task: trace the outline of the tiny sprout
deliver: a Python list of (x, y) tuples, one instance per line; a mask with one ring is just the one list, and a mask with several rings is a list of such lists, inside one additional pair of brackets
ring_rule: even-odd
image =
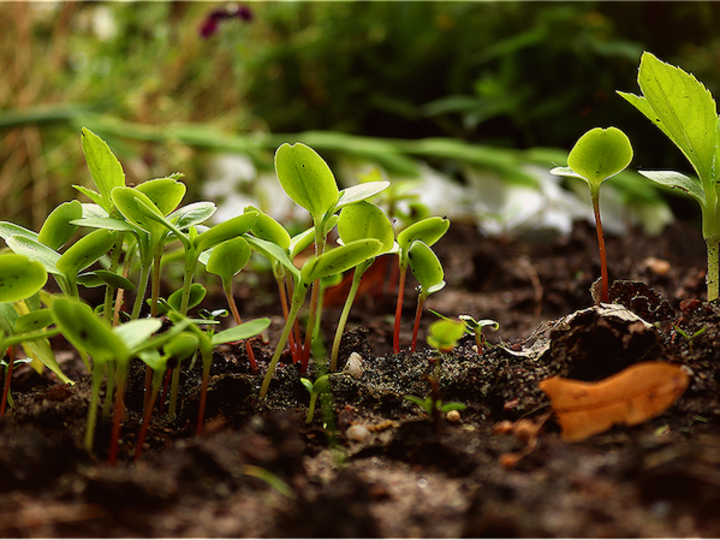
[(439, 260), (430, 247), (421, 240), (415, 240), (409, 249), (407, 255), (410, 267), (413, 274), (420, 283), (415, 320), (413, 328), (412, 338), (410, 351), (414, 352), (416, 348), (418, 331), (423, 308), (424, 302), (429, 295), (442, 289), (445, 285), (443, 268)]
[(475, 336), (477, 349), (480, 356), (483, 353), (484, 345), (486, 341), (483, 334), (483, 328), (487, 327), (494, 331), (498, 330), (500, 325), (496, 320), (484, 319), (477, 321), (469, 315), (461, 315), (457, 317), (465, 323), (467, 328), (466, 332)]
[(609, 178), (616, 175), (626, 169), (633, 157), (633, 149), (627, 136), (620, 130), (614, 127), (610, 127), (606, 129), (595, 128), (584, 134), (577, 142), (568, 156), (568, 167), (556, 167), (550, 171), (553, 175), (581, 178), (590, 186), (591, 199), (596, 222), (596, 227), (601, 267), (601, 302), (608, 302), (608, 276), (605, 244), (599, 206), (599, 192), (601, 184)]
[(310, 394), (310, 399), (308, 411), (305, 422), (307, 424), (311, 423), (313, 419), (317, 399), (320, 394), (325, 393), (330, 393), (331, 391), (330, 385), (328, 379), (328, 375), (324, 375), (320, 377), (313, 384), (308, 378), (301, 378), (300, 381)]
[(457, 342), (466, 332), (466, 323), (460, 320), (446, 319), (434, 322), (430, 326), (427, 341), (430, 346), (442, 353), (450, 352), (456, 346)]

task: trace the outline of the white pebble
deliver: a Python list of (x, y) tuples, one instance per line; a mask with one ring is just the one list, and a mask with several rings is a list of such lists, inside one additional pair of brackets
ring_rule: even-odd
[(346, 432), (346, 435), (349, 440), (357, 441), (362, 443), (367, 441), (371, 437), (371, 433), (365, 426), (356, 424), (348, 428)]
[(352, 377), (357, 380), (361, 378), (364, 372), (363, 359), (357, 352), (350, 353), (350, 355), (344, 367), (344, 372)]
[(461, 421), (461, 416), (459, 411), (457, 410), (451, 410), (446, 413), (446, 417), (447, 421), (454, 423), (457, 423)]

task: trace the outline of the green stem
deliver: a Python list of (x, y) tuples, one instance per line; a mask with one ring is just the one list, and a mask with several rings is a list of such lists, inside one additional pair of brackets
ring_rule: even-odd
[(91, 453), (93, 451), (93, 447), (97, 417), (97, 411), (99, 399), (99, 395), (100, 387), (105, 369), (106, 364), (101, 364), (94, 361), (92, 372), (92, 376), (91, 395), (88, 413), (84, 445), (87, 451)]
[(395, 322), (393, 338), (393, 352), (397, 355), (400, 351), (399, 338), (403, 304), (407, 265), (401, 262), (399, 268), (399, 278), (398, 293), (395, 317)]
[(412, 338), (410, 352), (415, 352), (416, 348), (418, 332), (423, 309), (424, 302), (427, 295), (422, 290), (418, 297), (416, 313), (413, 328)]
[(601, 269), (601, 292), (600, 301), (606, 304), (609, 300), (608, 291), (609, 291), (608, 274), (606, 253), (604, 236), (603, 232), (599, 207), (599, 189), (593, 189), (591, 186), (591, 194), (593, 209), (595, 217)]
[[(116, 288), (108, 284), (106, 287), (103, 314), (104, 319), (109, 322), (112, 320), (113, 310), (113, 302)], [(119, 266), (120, 258), (122, 251), (122, 247), (124, 240), (124, 233), (121, 233), (113, 246), (111, 250), (111, 263), (109, 269), (111, 272), (115, 272)]]
[(4, 416), (9, 395), (13, 369), (16, 355), (16, 345), (13, 345), (8, 348), (8, 365), (6, 369), (5, 381), (2, 396), (2, 401), (0, 404), (0, 416)]
[(707, 288), (707, 296), (708, 302), (718, 301), (717, 300), (720, 294), (720, 284), (719, 257), (720, 253), (718, 237), (706, 238), (708, 265), (708, 270), (706, 278)]
[(316, 404), (317, 398), (319, 394), (315, 392), (311, 392), (308, 411), (305, 422), (307, 424), (311, 423), (314, 416), (314, 412)]
[(198, 416), (196, 430), (196, 435), (201, 435), (203, 430), (205, 412), (208, 386), (209, 380), (209, 375), (212, 363), (212, 345), (208, 348), (203, 348), (202, 352), (203, 370), (201, 393)]
[[(230, 280), (223, 279), (223, 290), (227, 301), (234, 319), (237, 325), (243, 324), (232, 292), (232, 285)], [(257, 374), (257, 365), (255, 356), (251, 345), (250, 340), (245, 340), (245, 349), (253, 374)]]
[[(305, 294), (294, 294), (289, 315), (274, 354), (268, 367), (268, 370), (262, 384), (259, 396), (261, 400), (265, 397), (272, 379), (273, 375), (291, 331), (295, 320), (306, 295), (307, 289), (305, 289)], [(296, 291), (303, 286), (300, 284)]]
[(189, 304), (191, 288), (197, 265), (197, 255), (194, 248), (186, 249), (185, 254), (185, 263), (184, 280), (181, 299), (180, 313), (183, 315), (187, 314)]
[(336, 371), (340, 344), (351, 308), (358, 291), (364, 272), (372, 263), (372, 260), (358, 266), (354, 271), (353, 278), (349, 292), (339, 320), (334, 339), (331, 353), (330, 364), (330, 372)]
[(138, 319), (142, 308), (149, 280), (151, 262), (144, 259), (141, 263), (141, 272), (139, 282), (136, 291), (136, 296), (131, 315), (131, 320), (135, 320)]

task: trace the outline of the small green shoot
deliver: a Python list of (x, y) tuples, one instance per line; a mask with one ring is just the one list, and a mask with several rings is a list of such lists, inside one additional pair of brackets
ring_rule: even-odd
[(682, 190), (699, 202), (702, 214), (702, 233), (706, 243), (708, 264), (707, 281), (707, 298), (710, 302), (718, 300), (720, 289), (720, 265), (719, 256), (720, 234), (720, 199), (718, 195), (718, 165), (720, 161), (720, 150), (719, 125), (716, 103), (710, 91), (692, 75), (675, 66), (663, 62), (649, 52), (644, 52), (641, 58), (638, 74), (638, 82), (642, 96), (624, 92), (617, 92), (652, 122), (678, 147), (688, 160), (699, 177), (692, 178), (675, 171), (639, 171), (644, 176), (661, 185)]
[[(484, 336), (484, 329), (488, 328), (494, 331), (498, 330), (500, 326), (498, 322), (494, 320), (486, 319), (476, 320), (469, 315), (459, 315), (458, 319), (464, 322), (466, 326), (466, 333), (475, 337), (476, 344), (478, 355), (482, 355), (485, 348), (488, 344)], [(453, 320), (433, 310), (429, 310), (435, 315), (445, 320)]]
[(308, 391), (310, 395), (310, 399), (307, 416), (304, 423), (308, 424), (312, 422), (318, 396), (323, 393), (330, 393), (331, 390), (327, 374), (320, 377), (313, 383), (309, 380), (305, 378), (301, 378), (300, 380), (303, 385)]
[(599, 206), (599, 199), (600, 187), (604, 181), (626, 169), (633, 157), (633, 149), (627, 136), (620, 130), (613, 127), (606, 128), (595, 128), (584, 134), (577, 142), (568, 156), (568, 167), (557, 167), (549, 171), (554, 175), (580, 178), (589, 185), (596, 224), (596, 229), (600, 256), (601, 272), (601, 288), (600, 301), (607, 303), (609, 289), (606, 250)]

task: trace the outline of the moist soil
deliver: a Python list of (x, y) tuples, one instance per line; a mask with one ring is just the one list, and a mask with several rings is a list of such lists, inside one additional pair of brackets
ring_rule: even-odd
[[(330, 375), (331, 395), (322, 395), (313, 421), (305, 424), (309, 395), (300, 382), (299, 367), (284, 355), (265, 401), (258, 398), (260, 384), (282, 324), (272, 275), (256, 273), (237, 280), (235, 292), (244, 318), (272, 315), (274, 322), (263, 338), (252, 341), (261, 374), (251, 374), (243, 345), (218, 347), (212, 367), (204, 434), (195, 436), (201, 374), (199, 364), (182, 368), (181, 406), (175, 422), (155, 412), (140, 460), (132, 461), (142, 417), (144, 367), (132, 363), (117, 465), (106, 464), (111, 422), (100, 419), (92, 455), (82, 448), (89, 395), (89, 376), (62, 340), (52, 341), (67, 375), (78, 382), (70, 387), (24, 366), (16, 370), (13, 382), (14, 407), (0, 421), (0, 535), (16, 537), (637, 537), (720, 536), (720, 412), (719, 395), (720, 307), (704, 302), (704, 246), (697, 228), (680, 221), (652, 239), (637, 232), (607, 241), (610, 272), (612, 307), (597, 311), (589, 290), (600, 273), (594, 228), (579, 223), (569, 237), (539, 243), (483, 238), (472, 224), (456, 223), (435, 249), (445, 266), (447, 287), (427, 299), (426, 307), (450, 317), (462, 314), (499, 321), (500, 329), (486, 334), (489, 342), (480, 352), (470, 334), (441, 360), (439, 381), (432, 383), (439, 355), (424, 345), (427, 326), (438, 318), (425, 311), (416, 353), (407, 352), (415, 309), (412, 283), (408, 284), (403, 314), (402, 353), (392, 354), (394, 300), (391, 265), (376, 264), (354, 308), (341, 346), (340, 371)], [(633, 427), (617, 426), (576, 443), (566, 442), (538, 381), (554, 375), (589, 381), (602, 379), (647, 359), (679, 364), (690, 377), (686, 392), (663, 414)], [(467, 405), (458, 418), (426, 414), (403, 396), (425, 397), (434, 392), (444, 401)], [(322, 321), (331, 341), (344, 293), (329, 290)], [(649, 323), (638, 325), (612, 314), (627, 310)], [(360, 355), (363, 363), (345, 366), (352, 352)], [(218, 293), (207, 307), (224, 305)], [(307, 378), (316, 377), (313, 364)]]

